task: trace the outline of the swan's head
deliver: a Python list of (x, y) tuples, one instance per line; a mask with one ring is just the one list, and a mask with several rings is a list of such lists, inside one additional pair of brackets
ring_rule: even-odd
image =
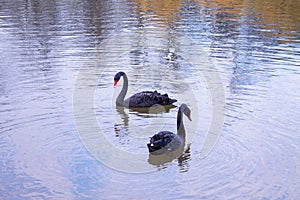
[(179, 109), (187, 116), (190, 121), (192, 121), (191, 115), (191, 111), (189, 107), (185, 104), (181, 104), (180, 108)]
[(121, 71), (117, 73), (116, 73), (114, 77), (114, 87), (115, 87), (120, 79), (125, 73)]

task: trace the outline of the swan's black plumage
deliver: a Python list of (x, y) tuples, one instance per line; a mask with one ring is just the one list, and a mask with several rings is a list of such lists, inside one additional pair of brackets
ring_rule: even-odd
[(156, 91), (145, 91), (137, 93), (129, 97), (129, 107), (150, 107), (154, 105), (168, 105), (172, 104), (177, 101), (176, 99), (172, 99), (168, 97), (168, 94), (163, 94), (159, 93), (155, 90)]
[(125, 100), (124, 99), (127, 92), (128, 86), (128, 80), (126, 74), (123, 72), (119, 72), (115, 75), (114, 80), (114, 85), (115, 87), (118, 81), (119, 81), (122, 76), (124, 80), (124, 81), (122, 90), (117, 98), (116, 103), (118, 106), (122, 106), (136, 108), (143, 108), (150, 107), (156, 105), (164, 105), (162, 106), (170, 105), (177, 101), (178, 100), (169, 98), (168, 94), (162, 94), (156, 91), (145, 91), (137, 93), (133, 95)]
[(179, 108), (177, 116), (177, 134), (175, 134), (169, 131), (162, 131), (158, 133), (157, 133), (150, 138), (150, 142), (147, 145), (149, 152), (153, 154), (160, 154), (168, 152), (173, 151), (179, 148), (184, 144), (185, 138), (185, 131), (182, 119), (182, 113), (183, 113), (187, 116), (190, 121), (191, 119), (191, 112), (189, 108), (188, 108), (186, 104), (182, 104)]
[(173, 139), (174, 139), (176, 135), (173, 133), (169, 131), (161, 131), (150, 138), (150, 140), (149, 144), (147, 144), (149, 151), (152, 152), (156, 151), (166, 146), (170, 143), (171, 143)]

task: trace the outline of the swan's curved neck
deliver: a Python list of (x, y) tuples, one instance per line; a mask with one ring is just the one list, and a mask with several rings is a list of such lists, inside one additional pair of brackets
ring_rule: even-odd
[(124, 72), (123, 77), (123, 86), (121, 91), (118, 96), (116, 100), (116, 104), (120, 106), (126, 106), (124, 100), (126, 94), (128, 89), (128, 79), (126, 74)]
[(183, 119), (182, 117), (183, 113), (181, 108), (179, 108), (177, 116), (177, 135), (183, 138), (185, 137), (185, 128), (183, 124)]

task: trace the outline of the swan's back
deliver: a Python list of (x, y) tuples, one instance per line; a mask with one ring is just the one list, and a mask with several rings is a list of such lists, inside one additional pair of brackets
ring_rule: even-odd
[(182, 143), (182, 141), (178, 136), (178, 135), (173, 133), (169, 131), (162, 131), (158, 133), (151, 137), (149, 145), (148, 143), (147, 145), (150, 153), (156, 152), (157, 153), (164, 153), (170, 151), (172, 151), (180, 147)]
[(169, 105), (177, 101), (176, 99), (172, 99), (168, 97), (168, 94), (161, 94), (156, 91), (152, 92), (153, 91), (144, 91), (135, 94), (129, 98), (125, 100), (129, 105), (129, 107), (150, 107), (154, 105)]

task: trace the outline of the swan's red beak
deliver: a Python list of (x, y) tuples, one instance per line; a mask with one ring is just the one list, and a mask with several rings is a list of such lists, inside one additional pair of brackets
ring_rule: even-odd
[(114, 86), (115, 88), (118, 82), (118, 80), (114, 80)]
[(189, 120), (192, 121), (191, 113), (188, 117)]

